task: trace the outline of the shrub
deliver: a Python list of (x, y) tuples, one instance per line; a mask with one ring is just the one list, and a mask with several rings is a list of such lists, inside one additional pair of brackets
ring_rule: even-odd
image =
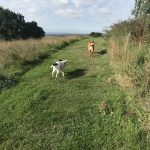
[(149, 43), (150, 35), (150, 30), (149, 17), (143, 17), (143, 18), (127, 20), (113, 25), (107, 33), (108, 41), (109, 41), (108, 52), (112, 67), (114, 68), (115, 75), (116, 79), (121, 86), (125, 89), (129, 89), (140, 99), (144, 99), (149, 95), (150, 87), (150, 47)]
[(131, 34), (131, 38), (134, 42), (139, 43), (146, 41), (148, 41), (150, 36), (150, 18), (148, 17), (142, 17), (138, 19), (131, 19), (124, 21), (118, 23), (111, 26), (109, 30), (106, 31), (107, 34), (106, 34), (108, 38), (116, 38), (118, 39), (126, 37), (129, 33)]
[(104, 35), (102, 33), (96, 32), (92, 32), (88, 35), (94, 37), (102, 37)]
[(42, 28), (38, 26), (36, 22), (32, 21), (33, 22), (25, 22), (24, 17), (23, 15), (17, 13), (17, 14), (7, 9), (2, 9), (4, 8), (0, 7), (0, 39), (10, 40), (15, 39), (20, 39), (35, 38), (39, 38), (44, 37), (45, 33)]

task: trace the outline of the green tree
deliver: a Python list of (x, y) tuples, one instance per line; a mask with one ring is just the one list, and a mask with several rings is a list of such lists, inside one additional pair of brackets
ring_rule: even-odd
[(38, 26), (36, 22), (32, 21), (33, 22), (25, 22), (24, 18), (21, 14), (12, 12), (8, 9), (3, 9), (1, 6), (0, 9), (0, 38), (2, 39), (9, 40), (13, 39), (17, 39), (24, 38), (22, 39), (33, 38), (40, 38), (44, 36), (45, 34), (45, 33), (42, 28)]
[(25, 39), (28, 38), (40, 38), (44, 36), (45, 34), (44, 30), (40, 27), (39, 27), (35, 21), (31, 21), (33, 22), (29, 22), (25, 23), (24, 32), (23, 38)]
[(0, 7), (0, 32), (1, 38), (3, 38), (7, 40), (12, 39), (21, 38), (22, 35), (25, 22), (24, 18), (21, 14), (17, 14), (7, 9), (2, 9), (4, 8)]
[(150, 15), (150, 0), (135, 0), (135, 5), (134, 9), (132, 13), (135, 17), (145, 16), (146, 15)]
[(98, 32), (91, 32), (89, 35), (93, 37), (102, 37), (104, 35), (102, 33)]

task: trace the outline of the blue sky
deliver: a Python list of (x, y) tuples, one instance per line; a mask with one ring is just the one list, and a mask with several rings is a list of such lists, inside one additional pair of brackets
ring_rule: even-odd
[(131, 12), (134, 7), (134, 4), (135, 0), (127, 0), (129, 1), (123, 0), (0, 0), (0, 5), (4, 8), (8, 8), (13, 11), (16, 12), (20, 13), (24, 16), (26, 21), (36, 21), (40, 27), (41, 26), (46, 32), (50, 32), (73, 33), (89, 33), (93, 31), (98, 32), (100, 32), (105, 28), (118, 21), (127, 19), (131, 16)]

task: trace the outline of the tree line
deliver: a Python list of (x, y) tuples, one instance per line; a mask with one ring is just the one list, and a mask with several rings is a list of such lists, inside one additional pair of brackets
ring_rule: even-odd
[(36, 24), (38, 23), (34, 21), (30, 22), (25, 22), (24, 16), (19, 13), (17, 13), (13, 12), (8, 9), (3, 9), (5, 8), (0, 7), (0, 39), (8, 40), (17, 39), (21, 39), (36, 38), (40, 38), (44, 36), (45, 34), (44, 30), (40, 27)]
[(88, 35), (94, 37), (103, 37), (104, 35), (102, 33), (98, 32), (92, 32)]

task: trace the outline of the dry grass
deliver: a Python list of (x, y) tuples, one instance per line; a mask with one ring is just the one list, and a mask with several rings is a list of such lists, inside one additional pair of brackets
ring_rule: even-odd
[(117, 84), (119, 84), (124, 90), (127, 94), (127, 97), (125, 101), (125, 105), (127, 109), (127, 111), (125, 111), (125, 116), (130, 117), (135, 117), (136, 119), (136, 114), (137, 114), (140, 126), (141, 126), (141, 130), (138, 134), (142, 137), (147, 134), (148, 139), (150, 128), (150, 114), (149, 116), (150, 108), (150, 46), (149, 41), (150, 37), (149, 30), (147, 23), (149, 23), (150, 22), (144, 19), (146, 18), (141, 18), (141, 19), (121, 22), (112, 26), (110, 31), (108, 33), (109, 42), (108, 47), (108, 53), (110, 61), (111, 66), (113, 67), (115, 80)]
[(131, 60), (135, 59), (134, 58), (134, 53), (132, 53), (131, 48), (132, 47), (129, 43), (130, 37), (130, 33), (128, 36), (124, 38), (119, 40), (117, 39), (110, 39), (109, 44), (108, 51), (109, 57), (111, 61), (111, 63), (113, 67), (115, 70), (116, 71), (120, 69), (128, 70), (129, 67), (131, 63)]
[(67, 36), (63, 37), (46, 37), (42, 39), (37, 40), (31, 39), (27, 40), (9, 41), (0, 41), (0, 69), (3, 69), (12, 65), (13, 64), (17, 63), (21, 63), (25, 61), (29, 61), (36, 60), (40, 57), (44, 55), (45, 55), (47, 47), (52, 47), (50, 48), (58, 47), (66, 43), (68, 43), (75, 39), (79, 39), (82, 37), (76, 36)]
[(132, 61), (134, 58), (135, 57), (133, 51), (130, 50), (131, 46), (129, 43), (130, 38), (130, 34), (128, 34), (128, 36), (123, 39), (117, 40), (119, 39), (110, 39), (109, 44), (108, 50), (108, 54), (110, 59), (111, 66), (113, 67), (115, 74), (115, 78), (118, 84), (125, 89), (131, 87), (133, 87), (133, 80), (129, 75), (129, 69), (131, 65)]
[(118, 76), (116, 73), (115, 77), (118, 84), (124, 89), (131, 88), (132, 87), (133, 89), (134, 84), (133, 83), (133, 79), (126, 74), (122, 75), (118, 74)]
[[(114, 68), (115, 74), (116, 77), (118, 82), (121, 82), (125, 84), (126, 85), (120, 84), (123, 86), (133, 86), (133, 81), (136, 86), (138, 77), (139, 79), (139, 75), (138, 73), (137, 75), (137, 71), (143, 71), (139, 74), (143, 73), (145, 74), (145, 81), (149, 80), (150, 65), (149, 50), (148, 45), (144, 44), (142, 45), (140, 44), (136, 46), (133, 44), (130, 38), (130, 33), (128, 36), (122, 39), (110, 39), (109, 44), (108, 50), (108, 54), (110, 59), (111, 66)], [(122, 81), (125, 80), (124, 82)]]
[(126, 90), (136, 97), (136, 101), (140, 102), (142, 101), (141, 107), (147, 107), (148, 111), (150, 107), (145, 103), (150, 103), (145, 100), (150, 96), (149, 91), (150, 93), (150, 47), (148, 43), (143, 43), (135, 44), (130, 37), (129, 33), (126, 37), (118, 39), (116, 36), (114, 39), (114, 37), (109, 40), (108, 54), (110, 59), (110, 63), (114, 70), (114, 74), (115, 79), (120, 86), (125, 90)]

